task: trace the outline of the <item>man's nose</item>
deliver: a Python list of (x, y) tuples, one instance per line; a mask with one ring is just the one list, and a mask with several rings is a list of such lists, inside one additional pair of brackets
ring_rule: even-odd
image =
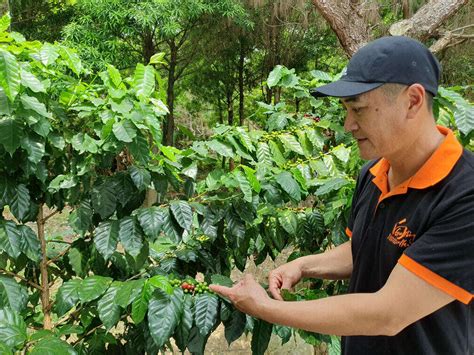
[(357, 130), (358, 128), (358, 127), (357, 123), (353, 117), (353, 115), (348, 110), (344, 123), (344, 128), (346, 132), (352, 132)]

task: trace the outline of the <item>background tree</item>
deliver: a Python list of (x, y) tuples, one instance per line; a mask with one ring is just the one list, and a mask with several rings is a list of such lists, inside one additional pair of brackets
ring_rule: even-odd
[(65, 28), (66, 40), (72, 44), (76, 44), (86, 57), (98, 66), (103, 66), (105, 62), (110, 62), (122, 69), (137, 61), (148, 63), (151, 57), (158, 52), (164, 52), (166, 55), (159, 65), (166, 74), (166, 101), (169, 111), (163, 126), (164, 143), (173, 145), (175, 94), (175, 84), (197, 60), (200, 44), (199, 37), (195, 37), (192, 44), (189, 40), (192, 32), (202, 25), (207, 16), (235, 17), (239, 21), (246, 21), (245, 13), (238, 2), (230, 0), (216, 2), (212, 1), (142, 1), (131, 3), (127, 1), (101, 1), (83, 0), (78, 2), (76, 8), (75, 21)]
[(12, 30), (22, 33), (28, 39), (52, 42), (62, 39), (61, 30), (71, 21), (73, 13), (73, 5), (77, 2), (74, 0), (9, 0), (10, 14), (13, 19), (11, 23)]
[[(363, 12), (364, 8), (366, 2), (354, 1), (339, 1), (331, 0), (327, 1), (313, 0), (314, 6), (328, 22), (336, 34), (342, 46), (348, 55), (350, 56), (366, 43), (374, 38)], [(467, 3), (467, 0), (452, 0), (448, 1), (434, 0), (428, 2), (409, 18), (407, 18), (392, 24), (389, 31), (391, 35), (406, 35), (424, 41), (437, 36), (439, 27), (450, 17), (454, 15), (463, 5)], [(437, 44), (432, 45), (432, 50), (439, 51), (443, 47), (449, 44), (443, 39), (439, 39)], [(404, 2), (404, 16), (410, 16), (411, 14), (409, 3)]]

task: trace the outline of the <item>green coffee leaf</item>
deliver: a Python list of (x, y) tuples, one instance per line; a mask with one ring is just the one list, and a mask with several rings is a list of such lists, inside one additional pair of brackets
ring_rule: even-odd
[(245, 329), (246, 323), (246, 315), (236, 309), (233, 309), (231, 314), (227, 321), (224, 322), (225, 330), (224, 332), (225, 338), (229, 346), (242, 335)]
[(148, 279), (148, 284), (156, 288), (158, 288), (164, 291), (168, 294), (172, 294), (173, 292), (173, 288), (170, 284), (168, 278), (162, 275), (156, 275)]
[(263, 142), (259, 142), (257, 146), (257, 159), (259, 163), (262, 163), (267, 165), (271, 165), (272, 161), (271, 155), (270, 148), (267, 143)]
[(19, 231), (21, 236), (20, 243), (20, 248), (23, 253), (31, 260), (37, 262), (41, 259), (41, 249), (40, 242), (35, 232), (29, 227), (25, 225), (19, 225), (17, 227)]
[(21, 84), (26, 87), (37, 93), (40, 92), (46, 92), (46, 90), (44, 84), (34, 75), (30, 72), (24, 68), (22, 68), (20, 73), (21, 77)]
[(219, 308), (219, 302), (218, 298), (215, 294), (207, 293), (203, 293), (195, 297), (195, 321), (201, 335), (206, 336), (212, 329), (217, 319), (218, 312)]
[(221, 142), (215, 139), (208, 142), (206, 142), (207, 147), (212, 150), (213, 150), (218, 154), (225, 157), (233, 158), (234, 155), (232, 147), (231, 147), (227, 144)]
[(119, 237), (119, 221), (111, 220), (112, 221), (101, 222), (95, 231), (94, 243), (97, 249), (102, 256), (107, 260), (112, 256), (116, 249)]
[(294, 179), (290, 172), (284, 171), (282, 172), (276, 176), (276, 180), (281, 187), (291, 198), (293, 201), (297, 202), (301, 201), (301, 190), (298, 183), (294, 180)]
[(93, 213), (91, 204), (89, 200), (84, 200), (80, 202), (80, 206), (73, 211), (69, 216), (69, 222), (75, 232), (79, 233), (83, 235), (88, 231), (92, 223), (92, 219)]
[(162, 347), (173, 333), (181, 317), (183, 309), (182, 298), (183, 300), (183, 294), (182, 290), (178, 288), (173, 295), (170, 296), (163, 292), (155, 292), (153, 298), (150, 300), (148, 308), (148, 324), (152, 338), (158, 347)]
[(287, 210), (286, 210), (282, 213), (281, 213), (278, 219), (280, 223), (280, 224), (285, 230), (285, 231), (291, 235), (296, 236), (298, 231), (298, 220), (294, 212)]
[(339, 337), (332, 335), (330, 337), (331, 341), (328, 346), (328, 355), (340, 355), (341, 353), (341, 341)]
[(77, 183), (76, 179), (74, 175), (58, 175), (51, 181), (48, 187), (48, 190), (53, 193), (58, 191), (62, 189), (69, 189), (77, 185)]
[(263, 355), (268, 347), (269, 342), (271, 337), (273, 325), (262, 320), (257, 319), (255, 321), (252, 333), (251, 347), (253, 355)]
[(142, 294), (142, 290), (145, 283), (145, 279), (138, 279), (140, 280), (135, 280), (123, 282), (118, 289), (115, 298), (115, 303), (121, 307), (125, 308)]
[(215, 284), (224, 286), (228, 287), (232, 287), (234, 283), (233, 282), (229, 277), (222, 275), (218, 274), (214, 274), (211, 276), (211, 280), (212, 284)]
[(19, 257), (21, 253), (21, 235), (14, 222), (8, 221), (2, 220), (4, 221), (0, 221), (0, 251), (4, 251), (11, 257), (15, 259)]
[(161, 209), (157, 207), (152, 207), (148, 208), (143, 208), (138, 210), (137, 216), (141, 226), (145, 234), (150, 238), (154, 239), (158, 237), (162, 229), (164, 223), (165, 215)]
[(133, 124), (133, 123), (127, 120), (123, 120), (113, 124), (113, 129), (112, 129), (115, 136), (118, 140), (127, 143), (131, 143), (136, 136), (137, 132), (136, 128)]
[(179, 225), (186, 230), (190, 230), (193, 220), (193, 215), (191, 207), (186, 201), (180, 200), (178, 201), (172, 201), (170, 204), (170, 209)]
[(42, 116), (50, 119), (52, 118), (52, 114), (51, 113), (47, 111), (46, 106), (42, 103), (35, 97), (29, 96), (25, 94), (24, 94), (20, 96), (20, 99), (24, 108), (28, 110), (31, 110), (37, 113)]
[(249, 202), (252, 202), (252, 189), (249, 182), (242, 172), (239, 170), (234, 170), (234, 175), (238, 182), (241, 190), (244, 195), (244, 199)]
[(48, 43), (45, 43), (42, 47), (39, 53), (39, 57), (38, 59), (44, 64), (42, 65), (48, 66), (54, 63), (59, 56), (58, 50), (57, 46), (52, 45)]
[(132, 180), (137, 188), (141, 191), (145, 190), (150, 185), (151, 181), (151, 177), (150, 172), (143, 168), (142, 168), (135, 166), (130, 166), (128, 169), (129, 172)]
[(67, 312), (79, 301), (79, 294), (78, 292), (81, 287), (82, 280), (78, 279), (73, 279), (66, 282), (61, 285), (56, 296), (55, 307), (58, 314), (60, 316), (64, 315)]
[(20, 147), (21, 141), (23, 134), (23, 125), (16, 119), (6, 118), (2, 118), (0, 121), (0, 144), (2, 144), (7, 152), (11, 155)]
[(34, 355), (77, 355), (77, 353), (71, 345), (66, 342), (55, 337), (47, 337), (42, 339), (36, 343), (34, 345), (29, 354)]
[(132, 311), (131, 316), (133, 321), (137, 324), (142, 322), (146, 314), (148, 307), (149, 300), (151, 296), (153, 288), (145, 282), (143, 286), (139, 295), (133, 300), (132, 305)]
[(12, 349), (21, 347), (27, 339), (27, 330), (26, 325), (19, 313), (15, 311), (8, 308), (0, 309), (0, 338), (2, 342)]
[(92, 200), (94, 211), (100, 214), (103, 219), (110, 217), (115, 211), (116, 207), (116, 192), (113, 184), (106, 181), (100, 185), (94, 187), (92, 191)]
[(20, 83), (21, 79), (20, 74), (20, 67), (14, 55), (4, 49), (0, 49), (0, 85), (11, 102), (13, 102), (18, 93), (20, 89)]
[(113, 282), (106, 292), (97, 303), (97, 307), (100, 319), (105, 326), (107, 331), (109, 330), (119, 321), (121, 312), (120, 306), (115, 303), (115, 298), (120, 287), (120, 283), (116, 282)]
[(187, 345), (189, 341), (191, 329), (193, 325), (194, 319), (194, 303), (193, 296), (186, 294), (184, 296), (183, 309), (180, 321), (176, 328), (174, 337), (176, 341), (176, 344), (180, 350), (180, 351), (184, 352)]
[(242, 167), (249, 182), (252, 187), (253, 190), (258, 193), (261, 191), (261, 185), (256, 176), (255, 175), (255, 170), (251, 168), (244, 165)]
[(61, 46), (59, 50), (59, 52), (61, 56), (64, 60), (69, 68), (77, 75), (79, 75), (82, 71), (82, 64), (80, 59), (74, 49), (63, 46)]
[(0, 275), (0, 309), (5, 308), (9, 308), (18, 313), (22, 312), (26, 307), (28, 300), (28, 293), (26, 287), (19, 284), (12, 278), (6, 276)]
[(28, 216), (30, 209), (30, 196), (29, 191), (25, 185), (19, 184), (17, 186), (10, 202), (10, 208), (13, 215), (20, 221), (25, 220)]
[(21, 147), (27, 151), (28, 155), (28, 160), (35, 164), (41, 161), (41, 160), (45, 154), (45, 146), (44, 141), (35, 135), (31, 135), (24, 137), (21, 141)]
[(285, 148), (289, 150), (298, 153), (296, 154), (304, 155), (304, 152), (300, 144), (293, 135), (289, 134), (283, 134), (279, 136), (279, 138)]
[(315, 195), (321, 195), (326, 194), (333, 191), (338, 190), (342, 187), (347, 185), (351, 183), (350, 182), (347, 178), (335, 177), (337, 178), (331, 178), (323, 181), (323, 182), (322, 186), (318, 187), (315, 192)]
[(81, 285), (78, 290), (79, 299), (82, 303), (86, 303), (94, 300), (101, 296), (108, 288), (112, 280), (112, 278), (95, 275), (82, 280)]
[(134, 257), (136, 257), (139, 255), (143, 245), (143, 239), (142, 234), (136, 221), (134, 217), (126, 217), (120, 220), (119, 239), (122, 244), (127, 252)]

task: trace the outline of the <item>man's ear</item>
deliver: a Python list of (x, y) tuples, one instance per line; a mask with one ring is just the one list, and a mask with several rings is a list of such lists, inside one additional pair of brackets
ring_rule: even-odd
[(411, 84), (407, 89), (406, 93), (407, 97), (406, 97), (408, 105), (408, 110), (407, 114), (408, 118), (412, 118), (416, 117), (419, 112), (426, 106), (425, 102), (427, 98), (425, 89), (422, 85), (418, 84)]

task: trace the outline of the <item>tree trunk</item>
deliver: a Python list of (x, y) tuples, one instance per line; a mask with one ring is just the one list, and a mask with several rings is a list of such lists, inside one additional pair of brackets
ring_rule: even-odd
[(173, 146), (174, 144), (174, 86), (176, 78), (175, 75), (177, 63), (177, 58), (178, 50), (173, 40), (169, 42), (170, 50), (170, 56), (168, 77), (167, 96), (167, 105), (169, 112), (165, 120), (163, 130), (163, 145)]
[(271, 104), (273, 95), (273, 90), (267, 86), (265, 86), (266, 93), (265, 102), (265, 103), (270, 104)]
[(409, 19), (411, 16), (412, 15), (411, 12), (410, 0), (402, 0), (402, 6), (403, 18), (405, 19)]
[[(228, 90), (227, 95), (227, 105), (228, 121), (228, 125), (233, 127), (234, 123), (234, 115), (233, 100), (232, 96), (233, 92), (233, 90)], [(233, 171), (235, 167), (235, 164), (234, 159), (230, 158), (229, 161), (229, 171)]]
[(45, 220), (43, 214), (43, 204), (40, 204), (38, 213), (37, 218), (37, 223), (38, 237), (40, 241), (42, 259), (40, 263), (41, 281), (41, 285), (42, 289), (41, 294), (41, 298), (42, 310), (44, 315), (43, 324), (44, 329), (48, 330), (52, 330), (51, 309), (49, 290), (48, 263), (48, 262), (45, 233)]
[(273, 90), (274, 92), (274, 102), (273, 104), (275, 105), (279, 103), (280, 102), (281, 94), (281, 89), (283, 88), (279, 87), (277, 87)]
[(222, 124), (224, 123), (223, 110), (222, 105), (222, 101), (220, 95), (218, 95), (217, 104), (219, 112), (219, 123)]
[(151, 31), (147, 31), (143, 36), (143, 53), (144, 63), (147, 64), (149, 63), (150, 59), (155, 53), (155, 47), (152, 33), (149, 32)]
[(244, 69), (245, 51), (244, 42), (243, 44), (243, 39), (241, 36), (240, 41), (240, 51), (239, 55), (238, 74), (239, 97), (239, 125), (243, 127), (244, 121)]
[(437, 30), (445, 21), (459, 10), (461, 6), (467, 3), (467, 0), (433, 0), (421, 7), (411, 18), (400, 21), (392, 25), (389, 31), (391, 35), (402, 35), (411, 37), (419, 40), (424, 41), (437, 35)]
[[(358, 1), (352, 0), (312, 0), (314, 6), (327, 21), (336, 34), (346, 54), (350, 57), (361, 47), (372, 39), (368, 24), (359, 13)], [(408, 36), (423, 41), (439, 35), (437, 30), (447, 19), (458, 11), (469, 0), (432, 0), (423, 6), (414, 14), (409, 19), (405, 19), (396, 23), (391, 26), (389, 31), (391, 35), (401, 35)], [(439, 51), (446, 46), (452, 43), (442, 38), (437, 42), (430, 48)], [(404, 15), (406, 15), (406, 10), (404, 7)]]
[(0, 7), (1, 15), (3, 15), (7, 13), (9, 13), (9, 0), (4, 0), (0, 1)]
[(337, 36), (341, 45), (350, 58), (360, 47), (361, 47), (372, 39), (368, 25), (364, 20), (357, 10), (356, 6), (348, 0), (341, 1), (335, 0), (313, 0), (313, 4), (320, 13), (326, 20)]
[(232, 95), (232, 91), (230, 89), (227, 93), (227, 106), (228, 124), (229, 126), (233, 126), (234, 122), (234, 112)]

